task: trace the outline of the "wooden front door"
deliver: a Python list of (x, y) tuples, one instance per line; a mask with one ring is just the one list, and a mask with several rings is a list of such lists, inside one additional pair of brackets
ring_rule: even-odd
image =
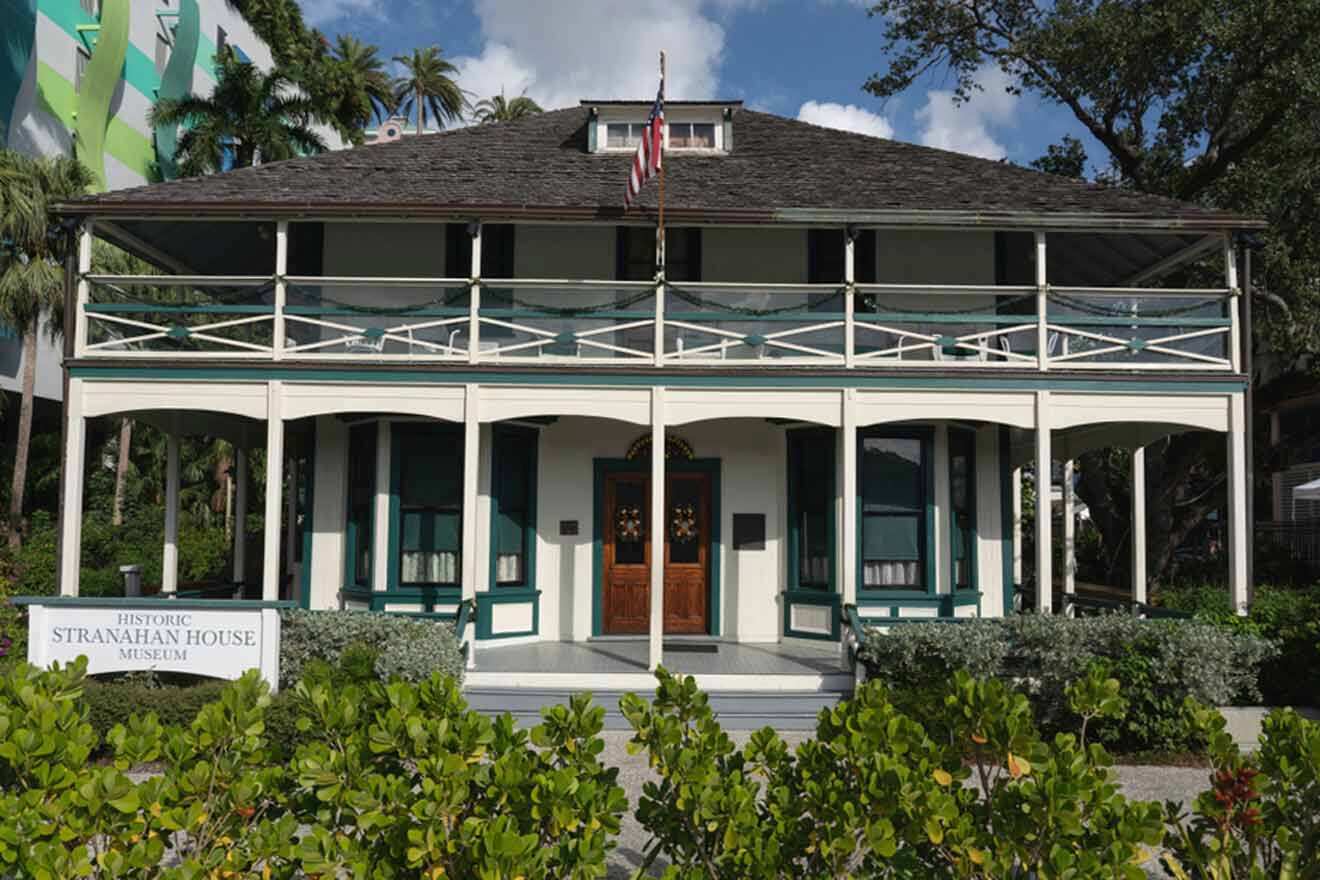
[[(603, 557), (603, 629), (606, 634), (643, 634), (649, 631), (651, 550), (650, 475), (643, 473), (617, 473), (606, 475), (604, 490)], [(664, 632), (668, 634), (701, 634), (709, 631), (709, 584), (711, 480), (707, 473), (677, 473), (668, 475), (666, 483), (665, 554)]]

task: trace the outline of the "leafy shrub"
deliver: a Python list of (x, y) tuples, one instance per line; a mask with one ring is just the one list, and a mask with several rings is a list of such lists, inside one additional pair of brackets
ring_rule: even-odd
[(397, 678), (412, 682), (423, 681), (435, 673), (461, 680), (464, 663), (453, 629), (448, 623), (363, 611), (323, 611), (293, 610), (282, 613), (280, 660), (282, 687), (290, 687), (302, 678), (307, 664), (316, 659), (337, 668), (346, 650), (354, 646), (375, 651), (374, 668), (376, 676), (382, 680)]
[(1189, 815), (1176, 803), (1166, 804), (1166, 863), (1174, 877), (1204, 877), (1213, 880), (1244, 880), (1313, 877), (1320, 873), (1320, 725), (1304, 720), (1292, 710), (1276, 710), (1265, 718), (1259, 753), (1245, 757), (1225, 730), (1224, 718), (1189, 701), (1185, 711), (1208, 745), (1206, 750), (1212, 769), (1210, 788), (1195, 798)]
[[(1116, 792), (1104, 750), (1064, 734), (1047, 744), (1034, 732), (1028, 700), (999, 681), (978, 681), (959, 671), (942, 688), (941, 728), (934, 736), (897, 710), (881, 682), (867, 682), (851, 699), (821, 713), (815, 736), (792, 753), (771, 728), (762, 729), (740, 751), (722, 730), (692, 678), (678, 679), (661, 670), (654, 704), (628, 694), (621, 705), (635, 733), (629, 748), (646, 751), (660, 780), (646, 784), (636, 815), (652, 835), (646, 862), (662, 854), (670, 863), (665, 878), (1022, 877), (1125, 877), (1164, 831), (1158, 806), (1128, 801)], [(1090, 686), (1069, 695), (1076, 712), (1087, 717), (1114, 713), (1117, 684), (1090, 678)], [(971, 767), (979, 786), (966, 785)]]
[(1240, 616), (1232, 609), (1225, 588), (1210, 585), (1197, 585), (1162, 590), (1158, 599), (1165, 606), (1194, 613), (1197, 619), (1224, 627), (1235, 632), (1246, 632), (1272, 640), (1278, 646), (1278, 653), (1265, 661), (1261, 671), (1261, 690), (1266, 705), (1309, 705), (1317, 702), (1320, 691), (1320, 586), (1300, 588), (1261, 586), (1255, 590), (1248, 615)]
[(226, 681), (209, 680), (187, 685), (164, 684), (149, 676), (138, 675), (108, 680), (87, 679), (83, 684), (82, 694), (87, 710), (87, 720), (99, 739), (104, 742), (115, 725), (128, 724), (133, 715), (155, 714), (163, 726), (188, 726), (203, 707), (217, 699), (226, 686)]
[(1037, 719), (1048, 731), (1071, 728), (1076, 720), (1068, 705), (1066, 690), (1098, 663), (1121, 684), (1129, 708), (1124, 718), (1101, 722), (1094, 734), (1105, 745), (1126, 751), (1187, 749), (1191, 744), (1180, 710), (1187, 696), (1213, 706), (1258, 699), (1259, 668), (1272, 651), (1270, 643), (1250, 633), (1230, 632), (1209, 624), (1181, 621), (1143, 621), (1123, 614), (1079, 619), (1026, 615), (998, 619), (982, 619), (960, 624), (912, 624), (892, 628), (888, 634), (872, 629), (865, 634), (860, 655), (869, 675), (887, 681), (896, 691), (895, 699), (913, 712), (924, 694), (939, 693), (958, 670), (1010, 680), (1031, 702)]
[[(456, 682), (436, 675), (417, 686), (403, 682), (337, 689), (321, 684), (299, 684), (295, 692), (303, 710), (299, 726), (312, 740), (299, 748), (292, 764), (297, 782), (293, 795), (294, 812), (311, 830), (299, 843), (298, 852), (303, 871), (316, 876), (362, 876), (585, 878), (604, 876), (606, 856), (627, 804), (615, 770), (599, 763), (604, 710), (591, 706), (590, 695), (576, 695), (569, 705), (544, 709), (542, 722), (529, 733), (515, 728), (509, 715), (494, 722), (466, 707)], [(362, 712), (364, 703), (383, 707), (372, 714)]]

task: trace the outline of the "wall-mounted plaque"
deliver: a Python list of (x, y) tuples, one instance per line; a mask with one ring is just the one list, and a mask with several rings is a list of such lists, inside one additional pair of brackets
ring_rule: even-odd
[(765, 550), (766, 520), (765, 514), (733, 513), (733, 550)]
[(579, 520), (561, 520), (559, 523), (559, 536), (577, 536), (579, 533)]

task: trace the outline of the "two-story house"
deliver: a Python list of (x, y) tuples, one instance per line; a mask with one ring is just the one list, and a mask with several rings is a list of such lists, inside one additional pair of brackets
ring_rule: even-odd
[[(76, 595), (86, 419), (127, 412), (175, 431), (214, 434), (265, 452), (263, 596), (290, 596), (310, 607), (463, 615), (477, 683), (635, 685), (638, 678), (594, 679), (587, 673), (686, 663), (730, 686), (757, 686), (747, 672), (800, 671), (774, 687), (818, 687), (846, 627), (846, 605), (874, 623), (1003, 615), (1013, 609), (1018, 469), (1032, 462), (1040, 473), (1091, 448), (1142, 446), (1176, 431), (1217, 431), (1227, 437), (1233, 601), (1246, 603), (1243, 373), (1232, 234), (1255, 221), (1118, 188), (1084, 184), (997, 162), (824, 128), (745, 109), (735, 100), (668, 104), (664, 249), (657, 247), (657, 186), (649, 185), (632, 211), (622, 210), (627, 173), (649, 103), (590, 101), (533, 117), (101, 195), (62, 207), (81, 222), (82, 254), (72, 286), (61, 589)], [(103, 237), (150, 260), (173, 277), (110, 278), (91, 271), (91, 236)], [(1166, 272), (1211, 253), (1225, 262), (1224, 283), (1208, 290), (1160, 287)], [(1055, 583), (1051, 517), (1036, 518), (1035, 581)], [(300, 558), (299, 577), (282, 587), (281, 537), (287, 554)], [(1038, 611), (1058, 607), (1052, 589), (1035, 590)], [(174, 549), (167, 536), (165, 591), (173, 588)]]

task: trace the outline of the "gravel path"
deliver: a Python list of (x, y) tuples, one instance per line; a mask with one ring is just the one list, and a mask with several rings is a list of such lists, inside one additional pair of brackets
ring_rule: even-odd
[[(1177, 800), (1186, 803), (1208, 784), (1208, 771), (1201, 768), (1150, 766), (1119, 766), (1117, 770), (1123, 793), (1131, 798), (1158, 801)], [(651, 775), (644, 755), (629, 755), (625, 747), (631, 733), (623, 731), (607, 731), (602, 734), (606, 746), (601, 756), (602, 763), (620, 767), (619, 781), (626, 791), (631, 806), (635, 808), (644, 783)], [(630, 877), (641, 864), (648, 836), (644, 829), (638, 824), (630, 811), (624, 818), (617, 847), (610, 856), (608, 879), (623, 880)], [(781, 735), (790, 746), (795, 746), (810, 734), (787, 732)], [(1149, 877), (1162, 877), (1160, 870), (1153, 862), (1146, 866)], [(730, 732), (731, 737), (740, 744), (746, 741), (748, 733)], [(657, 875), (661, 872), (653, 866), (652, 873)]]

